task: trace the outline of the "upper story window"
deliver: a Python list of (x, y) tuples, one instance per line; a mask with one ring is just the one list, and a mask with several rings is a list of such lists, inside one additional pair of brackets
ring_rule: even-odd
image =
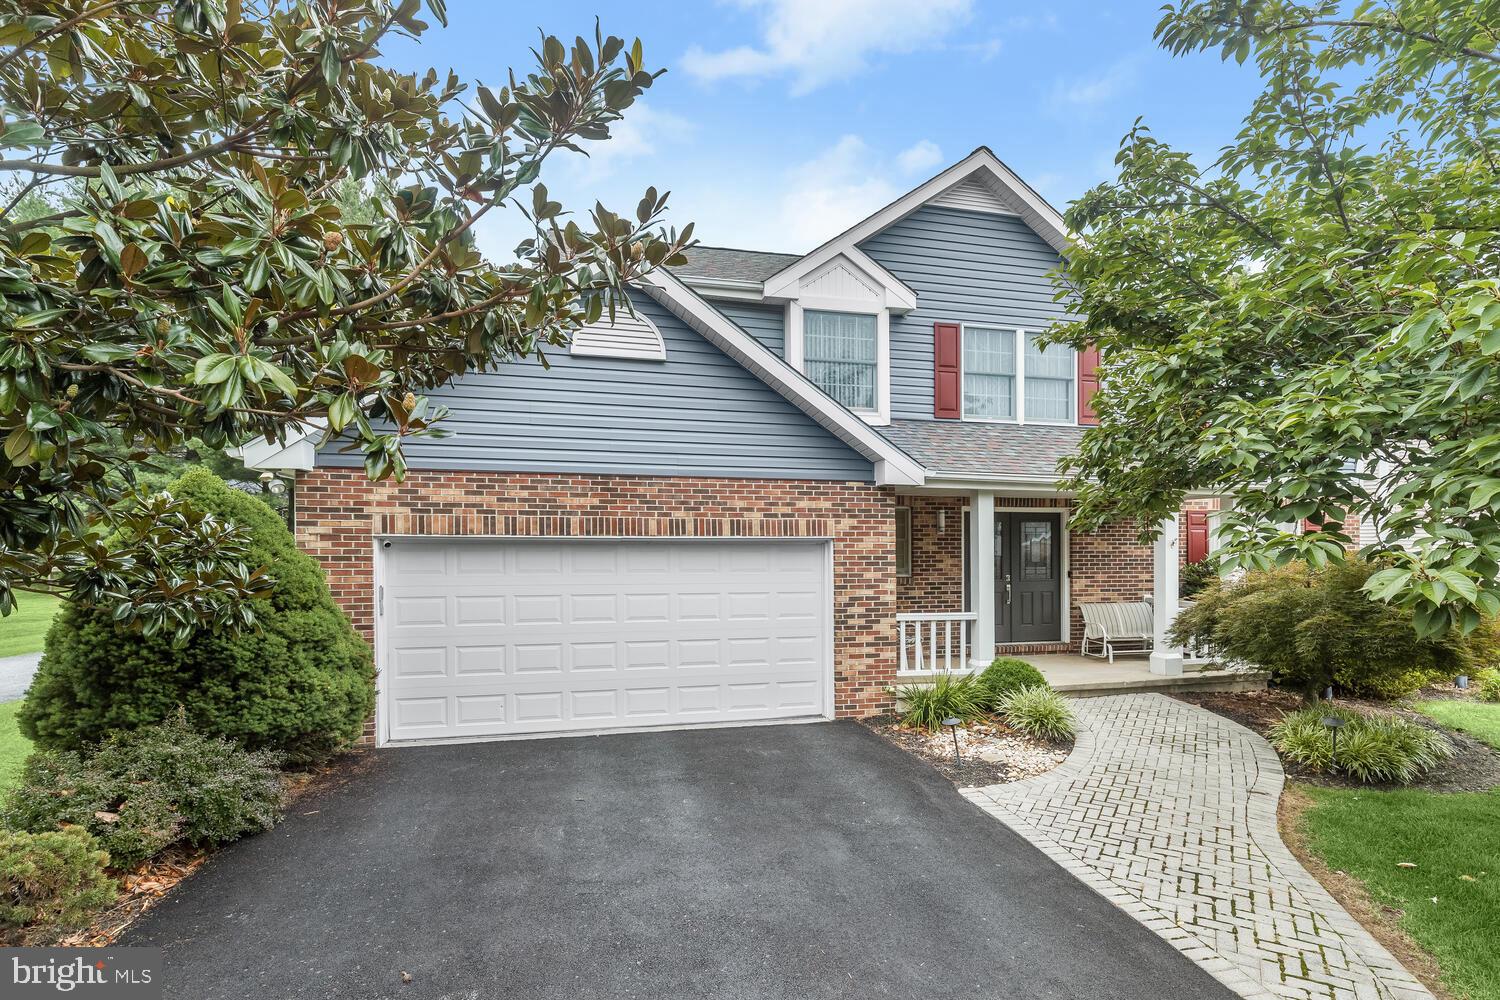
[(963, 331), (963, 415), (964, 419), (1066, 423), (1074, 422), (1076, 363), (1072, 349), (1056, 345), (1044, 349), (1040, 344), (1041, 332), (966, 326)]
[(964, 339), (964, 416), (984, 419), (1014, 419), (1016, 415), (1015, 404), (1016, 359), (1014, 331), (977, 328), (966, 328)]
[(806, 376), (840, 403), (853, 410), (873, 411), (878, 407), (877, 382), (879, 362), (879, 338), (877, 315), (813, 310), (804, 310), (803, 315), (803, 354)]
[(1036, 332), (1025, 332), (1024, 393), (1025, 419), (1042, 422), (1071, 422), (1074, 417), (1074, 384), (1076, 369), (1074, 353), (1066, 347), (1057, 344), (1044, 349), (1039, 345), (1041, 334)]

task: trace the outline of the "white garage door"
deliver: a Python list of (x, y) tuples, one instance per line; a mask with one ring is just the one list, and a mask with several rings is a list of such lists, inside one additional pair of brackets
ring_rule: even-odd
[(392, 741), (486, 737), (637, 727), (817, 717), (828, 712), (830, 605), (827, 576), (827, 543), (744, 541), (469, 541), (392, 540), (383, 551), (382, 645), (382, 735)]

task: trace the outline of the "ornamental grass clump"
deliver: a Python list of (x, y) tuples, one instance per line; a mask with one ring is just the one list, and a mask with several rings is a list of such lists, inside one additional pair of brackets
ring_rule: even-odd
[(1065, 698), (1045, 685), (1035, 685), (1016, 689), (1005, 694), (998, 700), (998, 710), (1008, 725), (1035, 738), (1050, 740), (1069, 740), (1076, 735), (1077, 728), (1076, 719)]
[[(1410, 784), (1455, 754), (1453, 746), (1440, 732), (1392, 714), (1367, 714), (1335, 707), (1312, 707), (1287, 715), (1267, 733), (1271, 742), (1287, 759), (1319, 773), (1340, 773), (1362, 783)], [(1343, 721), (1335, 739), (1334, 730), (1323, 722), (1330, 717)]]
[(1492, 669), (1482, 670), (1475, 678), (1477, 695), (1480, 701), (1495, 703), (1500, 702), (1500, 670)]
[(974, 676), (966, 674), (938, 674), (930, 684), (909, 685), (898, 690), (898, 699), (906, 705), (901, 715), (902, 722), (908, 726), (930, 730), (939, 729), (946, 718), (957, 718), (964, 722), (974, 721), (985, 716), (988, 703), (987, 691)]

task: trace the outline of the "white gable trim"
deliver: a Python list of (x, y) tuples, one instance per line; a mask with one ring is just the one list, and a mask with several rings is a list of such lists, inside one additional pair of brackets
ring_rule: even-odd
[(1061, 215), (1017, 176), (988, 149), (981, 147), (962, 160), (765, 280), (768, 296), (772, 288), (783, 288), (821, 267), (840, 254), (858, 253), (858, 244), (910, 214), (971, 177), (990, 186), (1001, 203), (1016, 205), (1021, 218), (1060, 254), (1066, 254), (1073, 240)]
[(837, 308), (836, 302), (852, 299), (899, 313), (911, 312), (917, 305), (917, 293), (856, 247), (849, 246), (823, 256), (816, 264), (803, 268), (800, 261), (765, 281), (763, 291), (765, 299), (776, 301), (798, 301), (810, 308), (821, 307), (810, 300), (817, 299), (829, 308)]
[(658, 302), (844, 442), (873, 463), (877, 485), (921, 485), (926, 475), (922, 466), (853, 413), (838, 404), (808, 379), (707, 303), (673, 275), (660, 268), (643, 278), (642, 287)]

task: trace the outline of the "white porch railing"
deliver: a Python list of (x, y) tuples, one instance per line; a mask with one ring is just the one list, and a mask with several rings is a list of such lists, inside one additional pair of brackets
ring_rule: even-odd
[(975, 613), (954, 613), (923, 613), (898, 615), (896, 619), (899, 633), (898, 674), (926, 674), (937, 672), (968, 671)]

